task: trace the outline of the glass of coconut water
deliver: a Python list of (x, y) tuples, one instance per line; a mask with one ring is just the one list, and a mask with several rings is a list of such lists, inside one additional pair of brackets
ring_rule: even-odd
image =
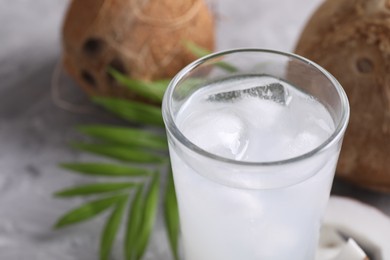
[(184, 68), (170, 83), (163, 102), (163, 115), (167, 130), (174, 181), (178, 199), (184, 256), (188, 260), (314, 260), (323, 213), (327, 204), (342, 141), (349, 117), (349, 104), (345, 93), (335, 78), (317, 64), (296, 55), (277, 51), (253, 49), (240, 49), (213, 54), (196, 61)]

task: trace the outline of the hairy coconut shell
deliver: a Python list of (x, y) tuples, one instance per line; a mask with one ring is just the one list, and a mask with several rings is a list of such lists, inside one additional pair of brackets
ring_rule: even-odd
[(108, 72), (108, 68), (112, 67), (132, 78), (137, 79), (150, 80), (173, 77), (181, 68), (197, 58), (184, 48), (184, 41), (191, 41), (205, 48), (212, 50), (214, 46), (214, 22), (213, 17), (203, 0), (73, 0), (66, 15), (63, 28), (63, 57), (65, 69), (72, 75), (86, 92), (92, 95), (105, 95), (127, 97), (133, 98), (133, 94), (126, 89), (118, 85)]
[(351, 116), (349, 126), (346, 132), (337, 171), (337, 175), (349, 181), (364, 187), (380, 191), (390, 192), (390, 0), (327, 0), (319, 8), (310, 19), (305, 28), (296, 47), (296, 53), (306, 57), (316, 62), (325, 68), (337, 78), (346, 91), (349, 98), (351, 109)]

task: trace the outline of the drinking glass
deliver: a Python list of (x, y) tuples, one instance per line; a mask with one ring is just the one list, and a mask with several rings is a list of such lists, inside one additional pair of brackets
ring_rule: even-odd
[[(293, 54), (270, 50), (252, 49), (236, 49), (209, 55), (194, 62), (179, 72), (169, 85), (163, 100), (163, 115), (169, 143), (169, 149), (180, 216), (184, 260), (313, 260), (318, 242), (322, 216), (326, 207), (344, 134), (349, 118), (349, 104), (344, 90), (332, 75), (314, 62)], [(305, 125), (308, 120), (314, 120), (325, 134), (313, 137)], [(250, 102), (265, 102), (264, 110), (254, 108)], [(261, 121), (261, 127), (247, 135), (246, 130)], [(238, 147), (243, 150), (244, 158), (230, 151)], [(291, 130), (295, 134), (287, 140), (283, 133)], [(229, 149), (223, 146), (226, 139), (217, 139), (222, 135), (228, 138)], [(221, 151), (216, 152), (208, 147), (222, 145)], [(208, 118), (204, 123), (198, 123), (196, 116)], [(290, 106), (301, 107), (294, 112), (289, 112)], [(230, 106), (244, 115), (236, 115)], [(312, 148), (311, 138), (317, 140)], [(315, 113), (322, 109), (324, 116)], [(246, 147), (255, 147), (249, 153)], [(294, 153), (298, 148), (305, 152)], [(288, 115), (280, 116), (285, 110)], [(265, 132), (272, 138), (264, 137)], [(213, 105), (219, 108), (214, 112)], [(306, 150), (299, 146), (307, 145)]]

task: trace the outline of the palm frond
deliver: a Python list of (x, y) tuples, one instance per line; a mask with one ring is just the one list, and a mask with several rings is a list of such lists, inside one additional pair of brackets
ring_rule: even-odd
[(178, 250), (179, 228), (179, 217), (177, 201), (176, 196), (175, 189), (173, 181), (172, 171), (170, 171), (167, 187), (165, 193), (164, 206), (165, 222), (167, 230), (169, 242), (174, 259), (177, 260), (179, 259)]
[(127, 198), (124, 197), (117, 203), (105, 225), (104, 229), (102, 233), (100, 245), (100, 260), (108, 260), (114, 242), (120, 226), (126, 207)]
[(136, 255), (136, 244), (138, 243), (137, 238), (139, 234), (139, 228), (142, 221), (142, 212), (143, 202), (142, 198), (143, 188), (139, 188), (136, 193), (133, 199), (131, 208), (128, 217), (125, 238), (124, 244), (125, 260), (131, 260), (135, 259)]
[(126, 100), (125, 99), (104, 97), (94, 97), (93, 101), (107, 109), (109, 111), (124, 119), (134, 123), (144, 124), (148, 124), (163, 127), (163, 121), (161, 111), (161, 109), (157, 107), (139, 102)]
[(132, 167), (119, 164), (107, 163), (63, 163), (59, 165), (60, 167), (80, 174), (94, 176), (117, 177), (146, 177), (152, 175), (153, 171), (144, 168), (136, 167)]
[(88, 202), (77, 208), (70, 211), (63, 216), (59, 219), (55, 226), (57, 228), (61, 228), (73, 224), (77, 223), (93, 218), (107, 209), (121, 201), (126, 195), (116, 195), (116, 196), (95, 200), (91, 202)]
[(168, 85), (170, 80), (146, 81), (131, 79), (127, 77), (118, 71), (109, 68), (109, 72), (114, 78), (117, 82), (131, 90), (133, 92), (143, 97), (156, 102), (161, 103), (163, 96)]
[(126, 162), (137, 163), (161, 163), (166, 161), (165, 156), (159, 155), (150, 151), (144, 150), (135, 150), (130, 147), (122, 146), (121, 145), (105, 144), (85, 143), (79, 142), (77, 143), (75, 142), (71, 144), (73, 148), (94, 154), (103, 156), (115, 159)]
[[(156, 218), (160, 188), (160, 174), (153, 171), (150, 166), (158, 166), (160, 171), (164, 171), (163, 166), (168, 166), (169, 162), (167, 154), (167, 141), (165, 136), (161, 136), (158, 132), (163, 129), (162, 110), (155, 105), (161, 103), (165, 91), (169, 83), (168, 79), (149, 82), (140, 80), (130, 79), (114, 69), (109, 69), (109, 72), (117, 82), (143, 98), (150, 100), (153, 104), (149, 104), (117, 98), (107, 97), (94, 97), (93, 101), (114, 114), (134, 124), (151, 126), (155, 132), (133, 127), (124, 127), (104, 125), (95, 125), (81, 126), (77, 129), (84, 134), (97, 140), (97, 143), (76, 142), (71, 145), (76, 149), (117, 161), (113, 163), (90, 162), (84, 163), (62, 163), (60, 167), (83, 175), (101, 177), (120, 177), (129, 179), (123, 182), (94, 183), (65, 189), (54, 194), (63, 198), (94, 195), (100, 198), (87, 202), (63, 215), (57, 222), (56, 227), (60, 228), (91, 219), (102, 213), (111, 209), (111, 212), (103, 229), (100, 242), (100, 260), (108, 260), (122, 220), (125, 219), (124, 255), (126, 260), (137, 260), (142, 258), (147, 247)], [(175, 191), (173, 183), (172, 172), (170, 172), (163, 203), (165, 220), (170, 245), (175, 260), (178, 260), (179, 218)], [(204, 78), (191, 78), (184, 82), (180, 94), (187, 95), (194, 85), (204, 84)], [(209, 51), (193, 43), (186, 42), (186, 48), (196, 56), (200, 57), (209, 54)], [(225, 62), (219, 62), (215, 66), (234, 73), (238, 69)], [(143, 165), (146, 167), (134, 166), (134, 164)], [(135, 176), (138, 181), (133, 181)]]
[(61, 197), (68, 197), (83, 196), (100, 194), (105, 193), (121, 191), (127, 189), (133, 188), (137, 186), (139, 186), (139, 184), (135, 183), (127, 182), (129, 183), (96, 183), (85, 185), (74, 187), (60, 191), (56, 192), (54, 196)]
[(159, 190), (160, 187), (159, 182), (159, 176), (157, 173), (153, 178), (152, 182), (146, 195), (143, 207), (143, 215), (142, 220), (138, 234), (138, 240), (136, 250), (136, 260), (141, 259), (144, 253), (148, 243), (151, 233), (153, 227), (155, 222), (156, 215), (158, 202)]
[(87, 135), (104, 141), (109, 142), (135, 147), (167, 150), (167, 141), (165, 136), (147, 131), (144, 129), (138, 129), (134, 128), (113, 126), (97, 125), (90, 125), (86, 126), (79, 126), (78, 129), (81, 132)]

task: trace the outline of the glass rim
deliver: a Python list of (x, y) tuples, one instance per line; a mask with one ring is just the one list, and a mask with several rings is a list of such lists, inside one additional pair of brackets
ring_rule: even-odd
[[(232, 49), (216, 52), (205, 56), (194, 61), (182, 69), (176, 75), (170, 82), (164, 95), (162, 105), (162, 114), (166, 129), (171, 135), (187, 148), (199, 155), (224, 163), (243, 166), (252, 166), (256, 167), (265, 166), (278, 166), (298, 162), (309, 158), (329, 148), (342, 137), (348, 124), (350, 109), (348, 99), (346, 94), (340, 83), (336, 80), (334, 76), (325, 69), (316, 63), (299, 55), (288, 52), (286, 52), (268, 49), (252, 48), (241, 48), (237, 49)], [(342, 114), (340, 119), (332, 134), (318, 146), (311, 150), (303, 154), (286, 159), (271, 161), (262, 161), (258, 162), (254, 161), (243, 161), (227, 158), (207, 151), (193, 143), (180, 131), (175, 122), (172, 111), (172, 96), (175, 88), (182, 79), (189, 73), (208, 61), (226, 55), (238, 53), (252, 53), (250, 52), (261, 53), (267, 53), (294, 59), (305, 63), (309, 66), (314, 67), (317, 71), (325, 76), (331, 83), (336, 90), (341, 102)]]

